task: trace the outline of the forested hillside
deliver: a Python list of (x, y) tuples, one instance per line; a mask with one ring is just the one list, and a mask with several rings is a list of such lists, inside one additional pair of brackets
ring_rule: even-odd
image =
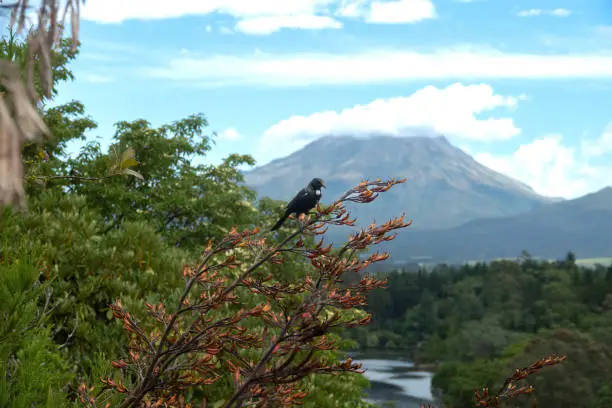
[(432, 383), (448, 407), (473, 407), (473, 389), (485, 386), (495, 390), (502, 386), (503, 380), (498, 373), (522, 366), (551, 352), (567, 355), (567, 362), (534, 376), (528, 381), (537, 388), (537, 407), (610, 407), (612, 402), (612, 266), (578, 267), (571, 252), (565, 260), (557, 262), (536, 261), (525, 254), (520, 262), (500, 261), (463, 266), (459, 268), (440, 266), (429, 272), (395, 272), (387, 275), (391, 283), (388, 289), (375, 291), (370, 295), (368, 309), (374, 316), (372, 325), (348, 332), (363, 347), (402, 349), (417, 362), (434, 364), (437, 370)]

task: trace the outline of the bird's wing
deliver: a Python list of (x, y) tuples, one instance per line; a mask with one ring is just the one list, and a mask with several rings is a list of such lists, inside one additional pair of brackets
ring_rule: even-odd
[(301, 189), (289, 202), (286, 207), (286, 210), (291, 210), (294, 208), (298, 201), (308, 196), (308, 191), (305, 189)]

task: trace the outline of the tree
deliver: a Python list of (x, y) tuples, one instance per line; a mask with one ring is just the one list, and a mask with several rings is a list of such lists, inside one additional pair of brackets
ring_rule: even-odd
[[(339, 363), (329, 359), (340, 349), (330, 334), (337, 328), (366, 325), (372, 317), (356, 309), (366, 304), (367, 293), (385, 283), (365, 274), (357, 284), (344, 289), (338, 287), (344, 274), (358, 273), (370, 264), (387, 259), (388, 254), (375, 252), (365, 259), (354, 259), (356, 252), (394, 238), (393, 231), (410, 226), (400, 216), (382, 225), (373, 225), (353, 235), (338, 250), (324, 245), (322, 239), (314, 246), (306, 247), (301, 233), (320, 235), (326, 230), (326, 225), (354, 225), (344, 207), (345, 202), (367, 203), (403, 180), (377, 181), (364, 181), (327, 208), (318, 207), (314, 217), (307, 217), (299, 228), (275, 244), (259, 234), (259, 229), (231, 230), (226, 237), (214, 244), (210, 241), (202, 256), (203, 260), (196, 266), (186, 265), (183, 270), (187, 285), (175, 307), (169, 310), (165, 302), (146, 304), (150, 317), (147, 321), (135, 319), (119, 299), (112, 306), (113, 316), (120, 321), (130, 337), (129, 357), (114, 361), (112, 365), (121, 370), (121, 375), (102, 379), (105, 386), (114, 391), (109, 401), (93, 399), (84, 383), (79, 389), (81, 402), (89, 406), (102, 406), (109, 402), (125, 407), (160, 404), (183, 407), (188, 401), (189, 391), (210, 385), (222, 383), (232, 384), (222, 396), (220, 406), (231, 407), (249, 403), (258, 406), (290, 406), (307, 396), (313, 374), (359, 372), (361, 366), (348, 359)], [(261, 266), (267, 263), (283, 263), (283, 254), (298, 254), (315, 268), (303, 280), (285, 283), (274, 282), (271, 275), (260, 273)], [(250, 292), (256, 295), (253, 303), (245, 294)]]
[(250, 226), (257, 211), (254, 205), (255, 194), (243, 184), (243, 176), (237, 167), (244, 164), (254, 165), (253, 158), (245, 155), (228, 155), (220, 165), (193, 164), (198, 161), (205, 162), (205, 155), (211, 148), (213, 140), (203, 132), (208, 123), (202, 114), (192, 116), (154, 129), (144, 120), (117, 123), (113, 143), (106, 154), (97, 143), (89, 143), (82, 150), (79, 156), (66, 162), (66, 170), (78, 177), (90, 177), (104, 172), (109, 166), (109, 156), (117, 157), (127, 150), (136, 152), (133, 163), (145, 177), (119, 177), (106, 179), (103, 183), (81, 183), (79, 179), (57, 180), (72, 192), (87, 197), (88, 206), (98, 209), (112, 228), (119, 228), (123, 222), (146, 221), (172, 245), (193, 249), (210, 239), (224, 236), (234, 224), (240, 227)]
[(17, 249), (0, 240), (0, 314), (3, 320), (0, 326), (0, 407), (23, 408), (34, 406), (47, 407), (64, 407), (67, 401), (60, 389), (72, 379), (69, 362), (65, 355), (52, 340), (50, 334), (51, 328), (46, 324), (51, 312), (51, 284), (38, 282), (39, 268), (36, 261), (37, 246), (30, 246), (23, 240)]
[(561, 355), (567, 356), (567, 360), (562, 364), (532, 376), (526, 382), (538, 389), (538, 406), (543, 408), (565, 406), (593, 406), (597, 400), (597, 394), (612, 378), (612, 350), (608, 345), (592, 340), (589, 335), (566, 329), (556, 329), (542, 332), (539, 336), (525, 343), (521, 352), (511, 357), (507, 364), (511, 367), (524, 364), (528, 361), (548, 353), (552, 350)]

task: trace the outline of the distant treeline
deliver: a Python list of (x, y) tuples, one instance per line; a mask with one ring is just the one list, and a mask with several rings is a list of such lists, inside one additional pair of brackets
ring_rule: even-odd
[(507, 260), (456, 266), (440, 265), (428, 271), (421, 268), (415, 272), (399, 271), (384, 273), (389, 279), (388, 289), (374, 291), (370, 296), (368, 310), (373, 313), (373, 324), (346, 333), (362, 347), (404, 349), (407, 356), (420, 363), (439, 363), (433, 383), (449, 407), (473, 406), (473, 390), (484, 386), (501, 387), (499, 373), (518, 368), (547, 354), (564, 354), (569, 357), (565, 363), (535, 376), (530, 382), (537, 385), (538, 407), (612, 407), (612, 266), (597, 265), (590, 267), (579, 266), (571, 252), (561, 261), (537, 261), (525, 253), (516, 261)]

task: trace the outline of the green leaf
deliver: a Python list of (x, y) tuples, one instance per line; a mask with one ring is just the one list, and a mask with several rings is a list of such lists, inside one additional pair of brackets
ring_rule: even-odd
[(134, 149), (130, 147), (131, 148), (127, 148), (122, 154), (121, 161), (123, 162), (129, 159), (130, 158), (134, 158), (135, 154), (135, 153)]
[(135, 159), (135, 153), (134, 149), (130, 147), (123, 152), (121, 158), (121, 162), (120, 166), (123, 170), (124, 169), (138, 165), (138, 163)]
[(122, 169), (126, 169), (131, 167), (136, 166), (139, 164), (134, 158), (129, 158), (127, 159), (121, 163), (121, 167)]

